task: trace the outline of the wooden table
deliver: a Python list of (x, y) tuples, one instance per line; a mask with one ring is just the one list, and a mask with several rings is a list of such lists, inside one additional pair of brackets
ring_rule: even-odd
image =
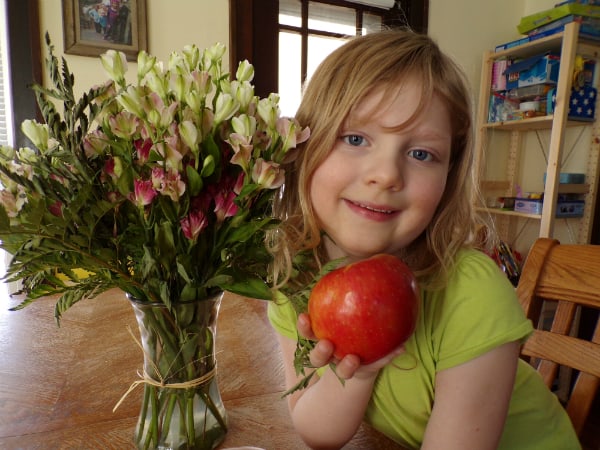
[[(137, 325), (131, 308), (123, 293), (114, 290), (93, 299), (80, 302), (64, 314), (59, 329), (53, 319), (54, 298), (43, 298), (21, 311), (11, 312), (7, 309), (19, 303), (20, 299), (9, 297), (7, 293), (0, 294), (0, 448), (5, 450), (18, 449), (134, 449), (132, 437), (140, 406), (142, 392), (141, 387), (129, 395), (114, 413), (113, 408), (137, 376), (137, 370), (141, 368), (143, 357), (127, 328), (138, 334)], [(271, 450), (291, 450), (307, 448), (296, 434), (290, 420), (286, 403), (281, 397), (284, 387), (281, 357), (275, 333), (266, 317), (266, 302), (226, 294), (221, 307), (217, 335), (218, 381), (230, 422), (230, 429), (221, 449), (239, 446), (253, 446)], [(376, 450), (401, 448), (365, 424), (345, 449)]]

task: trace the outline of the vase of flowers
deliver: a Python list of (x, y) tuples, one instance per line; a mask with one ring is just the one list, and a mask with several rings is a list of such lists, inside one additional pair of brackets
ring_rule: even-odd
[(113, 288), (122, 289), (137, 310), (148, 307), (152, 314), (137, 313), (142, 337), (146, 333), (156, 345), (143, 344), (145, 364), (142, 382), (145, 391), (142, 411), (137, 435), (140, 448), (161, 448), (159, 437), (181, 429), (188, 442), (172, 448), (213, 448), (221, 438), (204, 437), (187, 413), (210, 415), (226, 430), (225, 412), (211, 392), (217, 389), (214, 380), (214, 322), (218, 309), (214, 298), (224, 291), (262, 299), (272, 299), (266, 270), (271, 259), (264, 245), (265, 233), (277, 224), (270, 213), (273, 196), (283, 181), (284, 164), (293, 161), (296, 144), (308, 138), (309, 131), (292, 119), (280, 117), (277, 94), (258, 99), (252, 86), (253, 67), (246, 61), (240, 63), (233, 78), (221, 68), (225, 47), (218, 44), (204, 50), (191, 45), (172, 53), (165, 64), (143, 51), (138, 56), (135, 81), (126, 81), (127, 63), (124, 54), (110, 50), (100, 60), (109, 77), (105, 84), (91, 87), (77, 100), (73, 92), (74, 78), (64, 60), (61, 65), (54, 55), (49, 36), (46, 64), (51, 87), (33, 86), (44, 121), (26, 120), (21, 127), (33, 146), (17, 149), (2, 147), (0, 153), (0, 246), (12, 255), (4, 280), (22, 282), (25, 299), (16, 310), (46, 295), (58, 295), (55, 311), (56, 322), (74, 304)]
[(143, 382), (144, 391), (140, 413), (135, 431), (135, 441), (139, 449), (154, 448), (183, 449), (212, 449), (224, 440), (227, 430), (227, 417), (217, 384), (215, 355), (216, 323), (223, 294), (219, 293), (210, 298), (176, 304), (169, 313), (164, 304), (150, 304), (130, 297), (140, 331), (140, 345), (144, 351)]

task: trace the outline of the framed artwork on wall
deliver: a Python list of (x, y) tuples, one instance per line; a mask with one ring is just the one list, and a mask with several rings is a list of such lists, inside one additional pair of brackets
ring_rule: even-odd
[(147, 49), (146, 8), (146, 0), (62, 0), (64, 47), (64, 53), (87, 56), (98, 56), (110, 49), (122, 51), (126, 55), (128, 60), (136, 60), (138, 52)]

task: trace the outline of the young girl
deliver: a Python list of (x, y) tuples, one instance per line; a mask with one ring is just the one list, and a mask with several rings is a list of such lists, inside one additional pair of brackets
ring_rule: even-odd
[[(315, 448), (340, 448), (353, 437), (363, 419), (407, 448), (458, 450), (472, 449), (565, 450), (581, 448), (567, 414), (533, 369), (519, 358), (519, 346), (532, 330), (516, 298), (513, 287), (490, 258), (476, 249), (469, 239), (475, 235), (477, 220), (472, 208), (472, 163), (470, 101), (463, 75), (456, 65), (426, 36), (406, 31), (386, 31), (353, 39), (333, 53), (322, 63), (308, 84), (296, 118), (312, 132), (290, 170), (275, 211), (284, 223), (272, 238), (275, 280), (284, 283), (293, 273), (290, 261), (301, 251), (313, 249), (316, 266), (341, 257), (345, 264), (380, 253), (390, 253), (404, 260), (417, 275), (421, 290), (421, 305), (416, 331), (404, 346), (371, 365), (362, 365), (355, 354), (335, 361), (331, 341), (320, 340), (310, 355), (311, 363), (318, 368), (334, 361), (336, 373), (324, 367), (307, 387), (287, 397), (294, 425), (307, 444)], [(307, 314), (296, 315), (290, 301), (269, 304), (269, 319), (279, 332), (288, 388), (299, 380), (293, 364), (298, 335), (314, 339)]]

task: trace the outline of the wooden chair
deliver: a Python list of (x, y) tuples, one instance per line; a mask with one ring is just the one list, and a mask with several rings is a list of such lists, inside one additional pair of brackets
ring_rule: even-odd
[[(600, 384), (600, 320), (596, 315), (591, 340), (577, 338), (577, 317), (581, 306), (600, 310), (600, 245), (561, 245), (556, 239), (540, 238), (533, 245), (525, 263), (517, 289), (519, 300), (536, 330), (523, 346), (522, 355), (531, 361), (536, 361), (538, 370), (541, 374), (547, 386), (551, 388), (557, 377), (559, 365), (573, 368), (573, 383), (568, 383), (568, 397), (565, 407), (572, 421), (576, 431), (580, 436)], [(555, 307), (555, 313), (551, 324), (540, 323), (544, 302), (548, 302)]]

